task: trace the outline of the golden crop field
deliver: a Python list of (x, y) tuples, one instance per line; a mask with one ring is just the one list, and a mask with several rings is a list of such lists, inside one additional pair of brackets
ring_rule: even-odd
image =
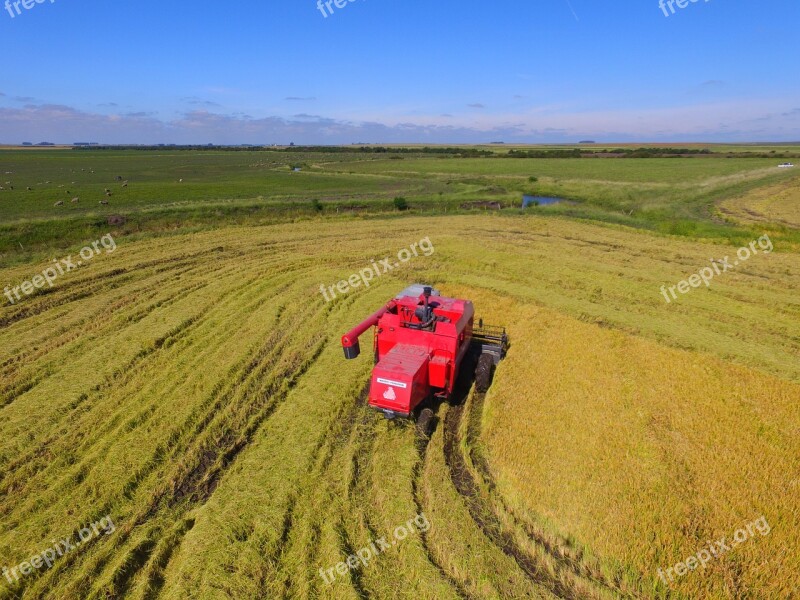
[(793, 178), (772, 186), (760, 187), (747, 194), (721, 202), (719, 208), (724, 216), (738, 222), (748, 224), (777, 224), (792, 228), (800, 228), (800, 179)]
[[(0, 309), (0, 457), (5, 468), (0, 477), (0, 567), (12, 568), (93, 523), (108, 525), (45, 568), (18, 579), (0, 576), (0, 598), (481, 598), (786, 598), (800, 588), (800, 263), (795, 249), (776, 246), (667, 304), (661, 290), (736, 252), (735, 247), (559, 218), (497, 215), (320, 219), (264, 226), (230, 226), (149, 237), (125, 236), (46, 288)], [(464, 405), (441, 407), (433, 435), (426, 445), (409, 423), (389, 423), (364, 405), (371, 353), (345, 363), (338, 338), (409, 283), (425, 281), (453, 297), (470, 298), (485, 321), (508, 327), (512, 345), (486, 397), (472, 392)], [(327, 303), (319, 286), (329, 286), (427, 237), (434, 249)], [(749, 539), (694, 571), (666, 582), (657, 574), (762, 517), (771, 529), (751, 529)], [(16, 286), (51, 265), (49, 261), (2, 269), (3, 281)], [(390, 542), (366, 564), (337, 571), (338, 565), (384, 536)]]

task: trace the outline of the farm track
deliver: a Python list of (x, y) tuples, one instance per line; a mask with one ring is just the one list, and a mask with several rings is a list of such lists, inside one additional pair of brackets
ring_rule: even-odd
[[(196, 464), (181, 474), (166, 487), (157, 492), (150, 506), (136, 517), (134, 526), (146, 526), (163, 512), (173, 514), (177, 509), (177, 518), (204, 504), (214, 491), (225, 471), (250, 442), (255, 431), (272, 415), (278, 404), (284, 401), (287, 390), (282, 392), (274, 385), (258, 392), (263, 394), (265, 402), (261, 406), (237, 408), (237, 413), (227, 418), (225, 433), (189, 450), (186, 455), (195, 459)], [(121, 597), (128, 591), (130, 584), (138, 571), (144, 567), (151, 558), (155, 545), (146, 543), (135, 548), (131, 555), (133, 559), (126, 566), (126, 571), (114, 579), (115, 587), (112, 593)], [(301, 376), (322, 350), (325, 344), (321, 342), (308, 360), (270, 378), (275, 382), (294, 381)], [(204, 438), (212, 418), (208, 417), (197, 428), (197, 437)], [(180, 544), (183, 536), (174, 536), (165, 554), (171, 555)], [(291, 524), (290, 511), (282, 538), (287, 536)], [(150, 539), (157, 539), (162, 532), (158, 530), (151, 530)], [(246, 373), (239, 380), (239, 384), (246, 384), (250, 373)], [(237, 430), (236, 420), (243, 431), (239, 436), (231, 433)], [(159, 584), (151, 581), (153, 590), (157, 591)], [(265, 361), (273, 356), (271, 352), (264, 355)], [(282, 350), (279, 346), (272, 349), (276, 353)], [(252, 378), (257, 378), (261, 374), (256, 372)]]
[[(366, 406), (368, 391), (368, 385), (360, 397), (352, 419), (346, 427), (351, 431), (348, 453), (350, 453), (350, 478), (347, 484), (347, 499), (354, 513), (358, 512), (363, 524), (372, 538), (376, 537), (376, 530), (370, 520), (369, 513), (362, 505), (362, 500), (371, 488), (371, 484), (368, 473), (376, 440), (375, 423)], [(337, 525), (341, 540), (341, 550), (343, 556), (349, 556), (355, 553), (358, 549), (348, 530), (348, 522), (343, 517)], [(356, 569), (351, 571), (350, 584), (357, 597), (363, 600), (368, 600), (371, 596), (362, 578), (360, 570)]]
[[(431, 548), (427, 537), (426, 532), (419, 531), (420, 536), (427, 560), (434, 566), (442, 578), (448, 582), (459, 598), (466, 600), (473, 600), (474, 596), (470, 594), (467, 588), (466, 582), (460, 581), (453, 577), (439, 561), (437, 561)], [(423, 475), (423, 467), (425, 462), (429, 444), (429, 439), (417, 432), (416, 437), (416, 447), (419, 454), (419, 459), (414, 466), (412, 482), (413, 484), (413, 496), (417, 514), (424, 514), (424, 508), (420, 488), (420, 480)]]
[[(264, 422), (268, 420), (280, 403), (284, 401), (289, 390), (321, 353), (326, 343), (325, 338), (319, 339), (309, 357), (292, 359), (286, 367), (277, 373), (266, 374), (272, 363), (285, 350), (286, 344), (285, 336), (292, 327), (278, 328), (283, 336), (268, 338), (259, 354), (243, 368), (236, 383), (232, 388), (244, 385), (249, 392), (239, 397), (244, 401), (254, 394), (262, 399), (261, 403), (253, 405), (246, 403), (237, 406), (233, 397), (221, 397), (189, 435), (189, 439), (212, 439), (196, 445), (185, 454), (194, 459), (195, 464), (178, 475), (170, 484), (156, 493), (150, 506), (136, 518), (135, 525), (145, 525), (156, 517), (157, 513), (162, 510), (178, 509), (179, 514), (183, 514), (205, 503), (216, 488), (222, 475), (251, 440), (253, 435)], [(124, 594), (136, 573), (129, 566), (124, 576), (116, 580), (115, 594)], [(217, 411), (225, 409), (233, 413), (225, 418), (224, 426), (219, 427), (216, 435), (209, 431)], [(144, 552), (136, 553), (138, 568), (142, 568), (150, 558), (151, 548)], [(287, 537), (291, 522), (291, 511), (282, 538)], [(180, 544), (180, 539), (175, 539), (169, 554)], [(271, 382), (265, 387), (258, 383), (263, 378)], [(184, 465), (191, 460), (183, 459)]]
[[(268, 553), (268, 560), (275, 565), (274, 569), (280, 583), (268, 587), (266, 582), (260, 582), (259, 591), (264, 597), (269, 597), (269, 588), (278, 588), (283, 598), (299, 597), (296, 585), (291, 576), (291, 561), (290, 556), (292, 534), (299, 518), (314, 519), (312, 526), (318, 531), (314, 537), (319, 536), (319, 514), (298, 514), (308, 508), (299, 506), (299, 498), (307, 496), (322, 482), (336, 480), (334, 462), (347, 458), (353, 466), (349, 480), (342, 483), (349, 492), (346, 498), (355, 513), (361, 504), (355, 494), (362, 489), (361, 471), (356, 464), (359, 460), (368, 462), (369, 452), (366, 446), (374, 441), (374, 423), (366, 404), (368, 389), (365, 385), (350, 406), (344, 406), (341, 412), (334, 420), (335, 425), (326, 435), (322, 436), (310, 455), (305, 483), (301, 489), (292, 495), (284, 514), (284, 526), (279, 539)], [(340, 514), (334, 527), (340, 542), (340, 550), (346, 557), (354, 552), (345, 520)], [(359, 598), (371, 598), (362, 584), (356, 571), (349, 584), (354, 594)], [(315, 547), (301, 549), (310, 571), (315, 559)], [(318, 589), (315, 593), (320, 597), (324, 597), (324, 590)]]

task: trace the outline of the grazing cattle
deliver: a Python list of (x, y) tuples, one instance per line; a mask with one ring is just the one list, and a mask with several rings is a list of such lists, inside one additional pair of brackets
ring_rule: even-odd
[(102, 200), (99, 203), (102, 205), (108, 205), (109, 203), (108, 201)]
[(55, 203), (54, 206), (60, 206), (64, 205), (64, 201), (59, 201)]
[(128, 183), (123, 183), (122, 186), (123, 188), (127, 188), (128, 187)]
[(73, 203), (78, 203), (80, 199), (78, 198), (80, 197), (75, 197), (70, 201)]
[(27, 187), (27, 191), (32, 191), (32, 188), (31, 187)]
[(107, 192), (106, 195), (107, 197), (111, 197), (112, 195), (112, 193), (111, 192)]

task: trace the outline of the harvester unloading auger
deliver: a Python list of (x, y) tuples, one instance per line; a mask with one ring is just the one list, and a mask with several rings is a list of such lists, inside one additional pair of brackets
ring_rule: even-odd
[(472, 301), (443, 297), (430, 286), (412, 285), (341, 338), (346, 359), (354, 359), (360, 355), (359, 337), (369, 329), (375, 327), (373, 347), (375, 359), (369, 394), (369, 405), (382, 412), (388, 418), (416, 418), (421, 431), (429, 434), (434, 414), (428, 404), (431, 399), (451, 400), (463, 368), (476, 362), (475, 381), (477, 391), (485, 392), (491, 383), (494, 368), (505, 356), (508, 346), (508, 338), (504, 328), (484, 326), (481, 319), (478, 328), (474, 327), (474, 310)]

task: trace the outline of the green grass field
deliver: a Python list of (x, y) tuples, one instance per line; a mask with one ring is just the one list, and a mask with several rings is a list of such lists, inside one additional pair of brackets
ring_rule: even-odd
[[(714, 208), (721, 200), (794, 178), (796, 174), (775, 168), (777, 160), (760, 158), (727, 158), (723, 156), (641, 159), (470, 159), (402, 153), (390, 158), (356, 152), (267, 151), (253, 152), (164, 150), (160, 151), (0, 150), (0, 181), (4, 181), (0, 197), (0, 262), (26, 260), (38, 249), (63, 249), (102, 230), (109, 216), (122, 215), (127, 221), (124, 233), (161, 232), (184, 226), (215, 227), (221, 222), (264, 223), (315, 216), (317, 210), (311, 202), (316, 199), (324, 212), (342, 215), (394, 211), (392, 199), (402, 195), (416, 212), (458, 212), (474, 203), (493, 201), (509, 208), (520, 207), (523, 193), (566, 198), (569, 202), (545, 210), (566, 216), (614, 223), (692, 237), (726, 238), (738, 244), (753, 233), (747, 226), (720, 226)], [(798, 242), (791, 232), (783, 232)]]
[[(108, 234), (116, 244), (15, 303), (0, 295), (0, 570), (0, 598), (242, 598), (473, 598), (722, 599), (791, 597), (800, 586), (800, 411), (800, 244), (790, 192), (769, 203), (773, 190), (796, 190), (797, 174), (773, 168), (773, 159), (708, 157), (656, 159), (468, 159), (403, 153), (402, 160), (352, 152), (38, 151), (0, 150), (1, 191), (0, 286), (16, 286)], [(486, 396), (471, 392), (463, 405), (441, 407), (431, 440), (421, 444), (410, 424), (386, 422), (363, 404), (371, 353), (345, 363), (338, 337), (408, 284), (422, 281), (475, 303), (479, 316), (508, 328), (512, 345)], [(319, 290), (427, 236), (436, 250), (328, 303)], [(667, 304), (661, 291), (766, 234), (775, 246)], [(761, 517), (771, 526), (699, 568), (666, 582), (657, 574)], [(18, 579), (22, 563), (107, 516), (115, 526)], [(323, 579), (324, 573), (382, 536), (396, 542), (366, 565)], [(517, 201), (527, 191), (568, 197), (572, 203), (521, 210)], [(422, 513), (426, 522), (400, 541), (392, 533)], [(508, 208), (491, 210), (468, 203), (495, 200)], [(396, 196), (408, 198), (411, 211), (393, 210)], [(111, 214), (125, 216), (125, 224), (108, 225)]]

